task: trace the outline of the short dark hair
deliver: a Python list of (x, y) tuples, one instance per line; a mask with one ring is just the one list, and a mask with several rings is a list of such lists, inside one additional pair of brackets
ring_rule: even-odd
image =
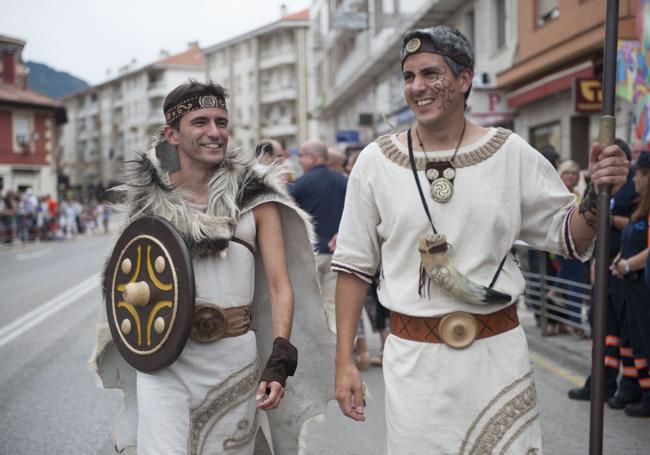
[(270, 156), (272, 157), (274, 153), (273, 146), (270, 142), (266, 141), (262, 141), (256, 145), (256, 149), (255, 152), (256, 157), (260, 158), (266, 155)]
[[(224, 87), (210, 80), (205, 83), (199, 82), (193, 79), (189, 79), (188, 82), (180, 85), (166, 95), (163, 105), (163, 112), (165, 112), (171, 107), (183, 100), (194, 96), (211, 95), (223, 98), (227, 98), (227, 92)], [(178, 118), (167, 124), (175, 130), (179, 130), (181, 118)]]
[(559, 155), (554, 147), (551, 144), (547, 143), (539, 148), (539, 152), (551, 163), (556, 170), (558, 167)]
[[(432, 52), (441, 55), (451, 72), (454, 78), (458, 78), (459, 74), (465, 69), (469, 70), (470, 74), (474, 74), (474, 51), (471, 41), (461, 32), (457, 28), (445, 25), (439, 25), (432, 27), (412, 30), (406, 33), (403, 38), (400, 58), (403, 69), (405, 59), (412, 53), (408, 51), (408, 43), (415, 38), (419, 39), (421, 43), (418, 51)], [(470, 83), (470, 87), (465, 94), (465, 105), (471, 92), (472, 87)]]

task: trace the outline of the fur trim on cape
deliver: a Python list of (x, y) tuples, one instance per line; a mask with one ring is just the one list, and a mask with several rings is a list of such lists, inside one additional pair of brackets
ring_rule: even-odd
[(171, 222), (183, 236), (193, 257), (202, 258), (213, 256), (225, 251), (234, 234), (240, 215), (267, 199), (279, 199), (299, 212), (305, 220), (313, 244), (313, 233), (308, 215), (297, 207), (291, 200), (283, 186), (280, 166), (271, 166), (262, 173), (256, 169), (254, 156), (241, 150), (228, 149), (224, 160), (218, 168), (209, 184), (207, 208), (198, 206), (188, 201), (185, 192), (173, 186), (168, 172), (161, 168), (154, 147), (147, 152), (138, 154), (137, 159), (127, 162), (125, 183), (112, 190), (119, 193), (122, 203), (114, 207), (125, 214), (124, 227), (140, 216), (160, 216)]

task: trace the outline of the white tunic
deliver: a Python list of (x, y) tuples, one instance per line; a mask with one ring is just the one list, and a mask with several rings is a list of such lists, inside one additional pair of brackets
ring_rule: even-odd
[[(153, 374), (137, 373), (138, 412), (138, 451), (139, 455), (176, 454), (252, 454), (259, 425), (267, 425), (265, 412), (257, 410), (254, 396), (257, 388), (260, 373), (254, 332), (250, 331), (241, 336), (225, 338), (212, 343), (202, 344), (189, 339), (179, 358), (170, 366)], [(255, 264), (253, 254), (243, 245), (231, 241), (226, 258), (193, 259), (197, 299), (203, 299), (225, 308), (249, 305), (253, 300)], [(253, 212), (249, 211), (240, 217), (235, 236), (251, 246), (255, 245), (255, 224)]]
[[(445, 345), (416, 342), (390, 335), (384, 351), (384, 375), (386, 386), (388, 445), (390, 454), (422, 453), (422, 447), (435, 454), (492, 453), (492, 449), (481, 451), (487, 441), (503, 453), (524, 454), (531, 450), (541, 450), (541, 440), (526, 342), (522, 329), (518, 327), (506, 333), (477, 341), (467, 349), (455, 350)], [(570, 217), (575, 207), (575, 196), (569, 193), (550, 163), (518, 136), (506, 130), (492, 128), (479, 142), (458, 149), (453, 197), (445, 204), (434, 202), (428, 194), (429, 184), (424, 174), (425, 154), (415, 151), (420, 180), (435, 227), (453, 246), (448, 256), (458, 269), (473, 281), (488, 286), (495, 274), (499, 264), (516, 240), (520, 239), (534, 247), (565, 256), (576, 255), (568, 229)], [(508, 305), (476, 305), (460, 301), (433, 285), (430, 293), (420, 296), (418, 291), (420, 262), (417, 246), (419, 236), (432, 233), (410, 167), (407, 148), (393, 135), (385, 139), (383, 150), (376, 142), (367, 146), (360, 155), (350, 176), (346, 201), (332, 264), (334, 271), (353, 273), (368, 282), (381, 262), (380, 302), (388, 309), (412, 316), (439, 316), (455, 311), (491, 313)], [(514, 300), (524, 292), (525, 281), (513, 257), (509, 255), (493, 289), (512, 295)], [(514, 403), (522, 411), (515, 420), (504, 419), (498, 432), (490, 425), (502, 418)], [(429, 159), (449, 159), (454, 151), (429, 152)]]

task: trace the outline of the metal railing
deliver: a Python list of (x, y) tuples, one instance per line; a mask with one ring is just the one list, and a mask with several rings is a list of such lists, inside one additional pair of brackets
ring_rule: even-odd
[[(526, 307), (536, 315), (543, 335), (549, 334), (548, 325), (553, 322), (560, 323), (573, 328), (582, 330), (585, 334), (590, 334), (591, 329), (585, 311), (591, 303), (591, 284), (556, 277), (548, 268), (547, 253), (532, 248), (518, 241), (516, 248), (519, 257), (523, 275), (526, 281), (526, 291), (523, 297)], [(530, 259), (536, 259), (537, 272), (531, 270)]]

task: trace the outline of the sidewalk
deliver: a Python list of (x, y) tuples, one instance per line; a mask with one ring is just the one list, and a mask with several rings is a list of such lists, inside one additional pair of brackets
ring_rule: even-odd
[(580, 340), (570, 334), (561, 334), (550, 336), (541, 336), (541, 328), (536, 326), (536, 321), (533, 313), (519, 305), (518, 312), (520, 323), (526, 334), (530, 351), (533, 351), (553, 360), (553, 362), (586, 377), (591, 372), (591, 353), (592, 345), (591, 340)]
[(38, 239), (28, 242), (22, 242), (16, 239), (11, 243), (0, 243), (0, 253), (13, 251), (28, 252), (44, 247), (48, 246), (68, 243), (90, 238), (108, 236), (113, 236), (121, 223), (121, 217), (117, 216), (113, 216), (110, 220), (109, 225), (109, 230), (108, 234), (104, 233), (103, 228), (99, 228), (96, 234), (92, 235), (87, 233), (79, 234), (70, 239), (65, 239), (43, 240)]

